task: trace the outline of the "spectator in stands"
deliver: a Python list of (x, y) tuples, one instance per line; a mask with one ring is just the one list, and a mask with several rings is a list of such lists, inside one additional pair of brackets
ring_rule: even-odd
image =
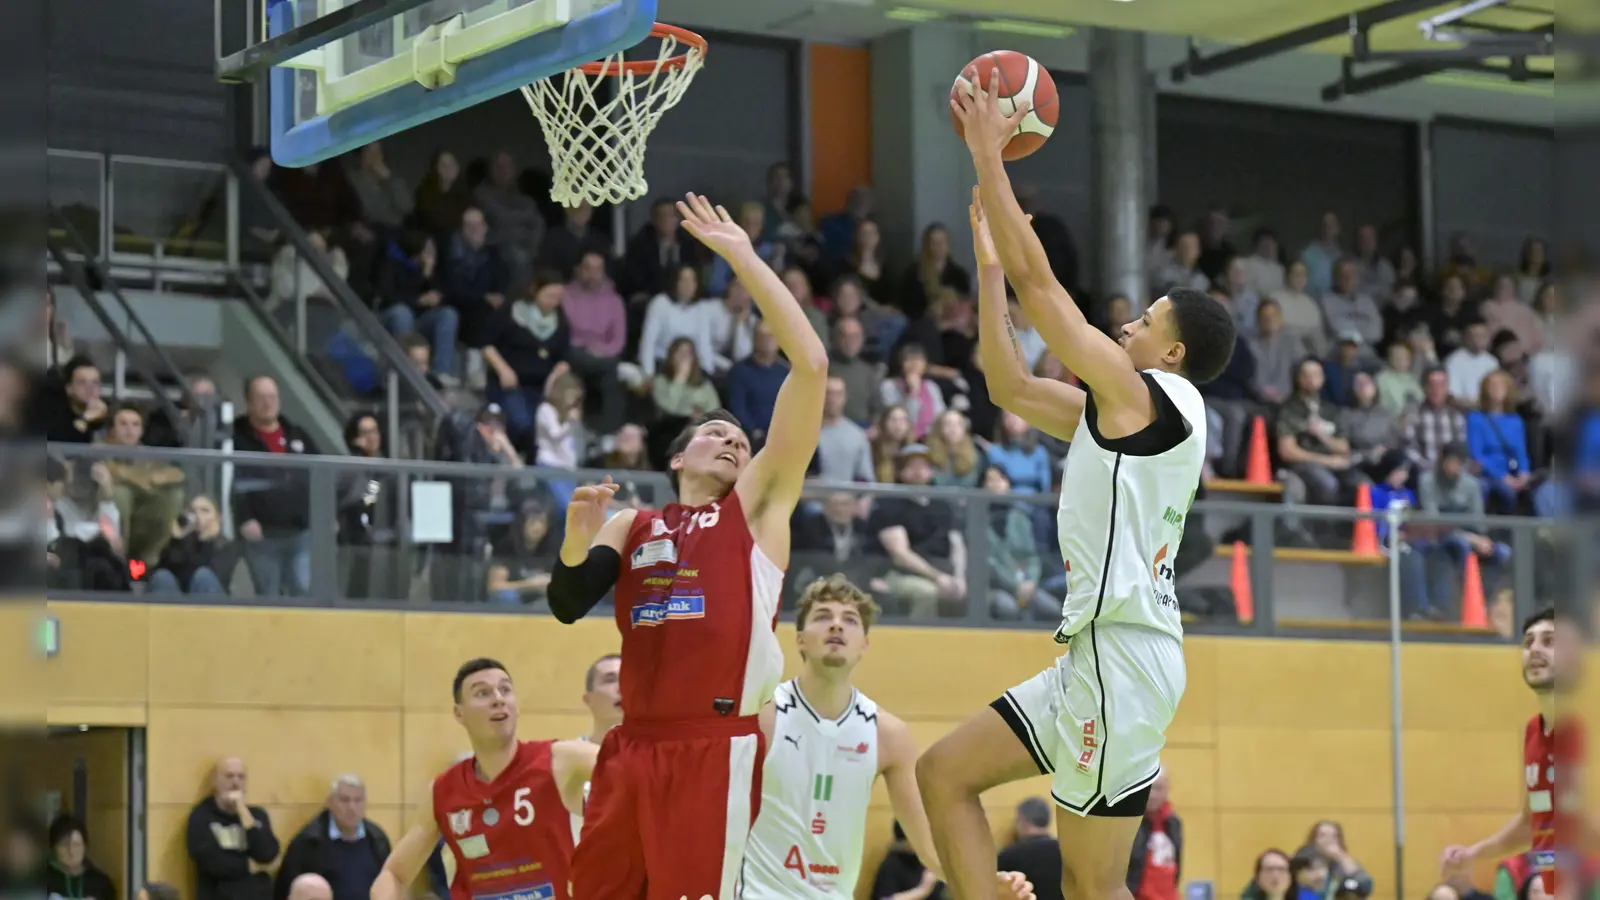
[(1329, 347), (1327, 322), (1320, 304), (1308, 291), (1309, 268), (1303, 261), (1297, 260), (1288, 266), (1285, 285), (1270, 296), (1279, 304), (1283, 315), (1284, 333), (1303, 348), (1302, 354), (1321, 357)]
[(1459, 277), (1469, 291), (1484, 291), (1490, 287), (1493, 272), (1480, 262), (1473, 238), (1468, 232), (1457, 231), (1450, 238), (1448, 258), (1440, 268), (1439, 276), (1441, 281), (1453, 277)]
[[(310, 477), (307, 469), (238, 464), (233, 483), (232, 508), (239, 536), (245, 541), (243, 552), (258, 596), (284, 595), (305, 596), (310, 592)], [(250, 377), (245, 384), (246, 414), (235, 421), (233, 438), (236, 451), (282, 454), (316, 455), (320, 452), (310, 434), (281, 415), (278, 383), (268, 375)]]
[(651, 394), (661, 418), (656, 424), (660, 431), (676, 434), (694, 417), (722, 406), (719, 395), (700, 365), (694, 342), (689, 337), (680, 337), (672, 342), (662, 371), (658, 371), (652, 380)]
[(1421, 304), (1417, 287), (1410, 285), (1400, 285), (1389, 295), (1381, 310), (1385, 343), (1390, 344), (1399, 341), (1403, 341), (1419, 327), (1427, 324), (1430, 311)]
[[(178, 466), (154, 460), (107, 460), (105, 464), (113, 484), (113, 496), (124, 524), (128, 558), (149, 561), (156, 559), (169, 538), (169, 532), (183, 502), (185, 474)], [(144, 416), (137, 407), (123, 403), (113, 413), (111, 426), (106, 435), (105, 444), (124, 447), (141, 447), (144, 431)]]
[(1361, 224), (1357, 229), (1353, 259), (1358, 271), (1357, 289), (1359, 293), (1372, 298), (1384, 298), (1390, 296), (1395, 286), (1396, 274), (1392, 263), (1380, 253), (1377, 227), (1371, 224)]
[(899, 339), (907, 324), (905, 317), (898, 310), (884, 306), (867, 296), (858, 278), (853, 275), (843, 275), (834, 283), (831, 296), (832, 304), (831, 316), (834, 323), (845, 318), (857, 319), (864, 341), (855, 353), (873, 363), (881, 362)]
[(817, 305), (810, 279), (805, 270), (796, 265), (791, 265), (781, 273), (781, 280), (798, 302), (805, 316), (820, 340), (826, 343), (828, 336), (828, 317)]
[(310, 873), (320, 876), (330, 884), (333, 900), (365, 900), (391, 849), (390, 839), (381, 827), (366, 816), (367, 790), (363, 780), (355, 774), (341, 774), (333, 780), (324, 809), (316, 815), (289, 841), (276, 874), (274, 900), (288, 900), (291, 885), (302, 875)]
[(1458, 406), (1468, 409), (1477, 407), (1483, 379), (1500, 368), (1499, 361), (1489, 347), (1492, 334), (1487, 324), (1479, 319), (1466, 324), (1461, 346), (1445, 358), (1444, 367), (1447, 372), (1451, 397)]
[(713, 344), (715, 354), (713, 374), (725, 378), (736, 362), (750, 356), (753, 351), (755, 330), (760, 320), (747, 289), (737, 281), (732, 281), (720, 302), (708, 301), (702, 309)]
[(898, 457), (901, 450), (913, 441), (911, 418), (903, 406), (889, 406), (881, 408), (873, 425), (868, 433), (872, 443), (873, 464), (877, 482), (894, 483), (897, 477)]
[[(540, 467), (570, 470), (576, 470), (584, 456), (585, 430), (583, 424), (584, 390), (582, 382), (572, 372), (564, 372), (553, 378), (535, 414), (535, 452), (531, 458)], [(543, 483), (555, 499), (558, 510), (563, 514), (575, 484), (569, 479), (545, 479)]]
[(1047, 349), (1043, 338), (1028, 320), (1018, 301), (1013, 297), (1008, 299), (1008, 310), (1018, 346), (1021, 351), (1024, 365), (1031, 372), (1035, 369), (1045, 354)]
[(861, 321), (855, 317), (844, 316), (834, 321), (830, 357), (830, 376), (840, 378), (847, 388), (844, 416), (862, 427), (870, 421), (877, 396), (877, 386), (882, 377), (882, 368), (862, 358), (862, 352), (865, 341), (865, 330)]
[[(924, 353), (922, 380), (930, 383), (938, 391), (943, 405), (950, 406), (958, 394), (967, 394), (971, 387), (964, 379), (975, 349), (975, 323), (972, 306), (965, 297), (952, 288), (941, 288), (925, 314), (908, 322), (902, 333), (896, 350), (897, 354), (911, 346), (918, 346)], [(912, 410), (914, 418), (918, 418), (918, 410)]]
[(546, 232), (537, 255), (536, 265), (570, 275), (586, 252), (595, 251), (608, 256), (610, 243), (593, 225), (593, 208), (586, 200), (574, 207), (562, 206), (563, 221), (560, 227), (552, 228)]
[(1437, 351), (1441, 358), (1446, 358), (1462, 345), (1467, 325), (1478, 318), (1467, 308), (1467, 286), (1461, 276), (1452, 274), (1444, 277), (1440, 283), (1438, 302), (1432, 309), (1428, 323), (1432, 338)]
[(1425, 289), (1431, 282), (1422, 271), (1417, 253), (1414, 248), (1408, 245), (1401, 245), (1392, 253), (1392, 260), (1396, 274), (1395, 283), (1397, 287), (1407, 286), (1421, 290)]
[(215, 383), (210, 377), (199, 375), (190, 378), (188, 382), (189, 396), (176, 400), (178, 421), (173, 422), (163, 407), (157, 407), (146, 416), (146, 426), (143, 441), (145, 445), (155, 447), (213, 447), (216, 439), (218, 401)]
[(1153, 279), (1155, 274), (1171, 263), (1174, 255), (1174, 247), (1176, 239), (1175, 228), (1175, 217), (1171, 208), (1163, 204), (1155, 204), (1149, 210), (1147, 216), (1146, 250), (1145, 259), (1147, 275)]
[(1199, 224), (1198, 232), (1201, 244), (1201, 253), (1198, 268), (1212, 282), (1222, 281), (1229, 260), (1238, 255), (1228, 236), (1231, 226), (1231, 219), (1226, 207), (1214, 205), (1209, 208)]
[(1353, 487), (1351, 468), (1350, 445), (1341, 432), (1337, 410), (1331, 408), (1323, 396), (1324, 376), (1323, 366), (1317, 360), (1308, 358), (1302, 361), (1296, 371), (1296, 392), (1279, 410), (1276, 423), (1278, 455), (1284, 466), (1303, 486), (1306, 498), (1313, 505), (1340, 506), (1346, 485)]
[(645, 426), (635, 423), (627, 423), (614, 435), (610, 449), (603, 452), (597, 452), (586, 462), (585, 467), (612, 470), (652, 471), (658, 467), (650, 460), (647, 442), (651, 434)]
[(1199, 235), (1193, 231), (1184, 231), (1178, 235), (1174, 242), (1171, 256), (1162, 267), (1150, 273), (1150, 287), (1152, 296), (1161, 296), (1175, 287), (1187, 287), (1203, 291), (1208, 289), (1210, 281), (1198, 268), (1201, 251)]
[(917, 260), (909, 268), (905, 276), (899, 308), (909, 319), (914, 320), (926, 312), (942, 288), (953, 288), (961, 297), (971, 294), (971, 274), (952, 258), (949, 231), (943, 224), (935, 222), (923, 229)]
[(938, 486), (971, 488), (978, 487), (986, 459), (977, 446), (970, 432), (970, 423), (960, 411), (946, 410), (935, 421), (928, 431), (926, 443), (934, 470), (933, 483)]
[(510, 282), (509, 270), (498, 248), (488, 243), (489, 229), (483, 211), (475, 207), (468, 207), (462, 215), (457, 232), (450, 238), (449, 253), (443, 264), (446, 301), (458, 310), (460, 321), (460, 330), (469, 346), (480, 347), (485, 344), (485, 326), (493, 311), (504, 305)]
[(1364, 292), (1361, 287), (1361, 270), (1356, 259), (1348, 258), (1336, 263), (1332, 288), (1320, 296), (1328, 331), (1334, 334), (1353, 332), (1360, 336), (1365, 346), (1375, 346), (1383, 340), (1384, 321), (1374, 296)]
[(791, 201), (788, 214), (789, 222), (780, 232), (780, 237), (786, 245), (785, 258), (789, 265), (800, 268), (812, 284), (823, 283), (833, 275), (833, 265), (825, 260), (821, 237), (816, 227), (811, 204), (806, 198), (797, 194)]
[(910, 619), (931, 619), (939, 616), (941, 603), (956, 604), (966, 600), (966, 545), (953, 510), (946, 501), (932, 499), (914, 489), (931, 484), (934, 469), (923, 444), (907, 444), (897, 455), (898, 482), (913, 488), (908, 494), (877, 498), (870, 523), (892, 565), (885, 577), (890, 598), (905, 607)]
[(249, 805), (245, 798), (247, 775), (243, 761), (235, 756), (217, 761), (212, 774), (212, 793), (193, 807), (188, 818), (185, 843), (188, 854), (195, 865), (195, 900), (271, 900), (273, 891), (271, 877), (265, 869), (278, 857), (280, 846), (265, 808)]
[(864, 429), (845, 416), (849, 395), (849, 389), (844, 379), (830, 372), (826, 390), (816, 456), (817, 477), (826, 481), (849, 482), (876, 482), (871, 444)]
[[(110, 408), (102, 398), (102, 384), (100, 370), (87, 357), (77, 356), (67, 361), (61, 368), (60, 394), (42, 396), (36, 406), (36, 419), (48, 442), (91, 443), (109, 422)], [(50, 390), (50, 381), (42, 382), (40, 390)]]
[(1307, 290), (1313, 297), (1319, 297), (1331, 290), (1334, 283), (1334, 270), (1336, 263), (1346, 255), (1341, 240), (1341, 225), (1338, 215), (1332, 211), (1327, 211), (1322, 214), (1317, 231), (1317, 237), (1302, 250), (1299, 259), (1307, 268)]
[(797, 508), (793, 534), (793, 553), (788, 584), (801, 589), (816, 578), (836, 572), (844, 574), (857, 584), (865, 585), (881, 571), (883, 560), (875, 535), (860, 514), (861, 503), (849, 492), (832, 492), (822, 499), (819, 511), (812, 511), (812, 503), (803, 503)]
[(876, 898), (897, 898), (901, 900), (949, 900), (934, 871), (924, 866), (907, 840), (899, 821), (893, 824), (893, 840), (875, 875), (870, 896)]
[(1503, 371), (1495, 371), (1486, 376), (1482, 382), (1478, 407), (1467, 414), (1467, 441), (1474, 473), (1483, 481), (1487, 509), (1496, 514), (1515, 515), (1519, 512), (1521, 494), (1528, 488), (1533, 468), (1529, 458), (1527, 437), (1522, 417), (1516, 413), (1517, 397), (1510, 375)]
[(1327, 865), (1320, 855), (1307, 849), (1303, 849), (1291, 859), (1290, 868), (1293, 881), (1296, 900), (1332, 900), (1338, 884), (1329, 878)]
[(856, 231), (859, 223), (872, 218), (875, 202), (875, 195), (870, 185), (858, 185), (850, 189), (843, 210), (825, 215), (819, 220), (819, 231), (822, 237), (826, 259), (838, 262), (846, 260), (855, 244)]
[(512, 290), (518, 289), (532, 277), (534, 262), (543, 240), (545, 225), (543, 213), (533, 198), (522, 192), (518, 184), (519, 170), (510, 152), (500, 151), (494, 155), (489, 168), (488, 178), (473, 192), (473, 202), (484, 214), (489, 226), (489, 241), (500, 249), (509, 271)]
[(1545, 339), (1543, 324), (1537, 311), (1519, 296), (1516, 278), (1508, 273), (1495, 277), (1492, 295), (1479, 305), (1479, 314), (1489, 327), (1491, 334), (1508, 331), (1517, 338), (1528, 352), (1536, 352), (1543, 346)]
[(570, 368), (571, 332), (562, 308), (562, 299), (567, 289), (551, 271), (538, 274), (524, 295), (532, 299), (519, 299), (508, 307), (494, 310), (487, 321), (483, 334), (483, 357), (493, 376), (487, 387), (488, 398), (504, 410), (507, 429), (514, 442), (529, 442), (535, 413), (553, 379)]
[[(393, 471), (352, 469), (340, 471), (336, 481), (339, 560), (346, 598), (404, 598), (409, 591), (409, 581), (403, 586), (394, 580), (397, 515), (400, 502), (400, 480)], [(347, 418), (344, 430), (346, 451), (354, 458), (378, 460), (386, 456), (382, 429), (375, 414), (359, 411)]]
[(427, 338), (415, 333), (405, 333), (394, 336), (413, 371), (422, 378), (436, 391), (445, 391), (444, 383), (432, 373), (432, 347)]
[(1338, 334), (1333, 355), (1323, 360), (1324, 380), (1323, 396), (1331, 404), (1338, 406), (1348, 406), (1351, 401), (1352, 380), (1355, 373), (1365, 366), (1367, 351), (1362, 335), (1353, 329)]
[(45, 871), (45, 887), (51, 896), (71, 900), (118, 900), (117, 890), (110, 877), (87, 856), (87, 837), (85, 825), (73, 815), (64, 813), (56, 816), (48, 830), (48, 841), (52, 852)]
[(46, 497), (49, 502), (46, 512), (47, 583), (50, 587), (64, 590), (125, 591), (129, 586), (120, 515), (112, 499), (110, 475), (104, 464), (79, 459), (66, 466), (50, 457), (46, 464)]
[(441, 383), (452, 386), (457, 383), (454, 355), (460, 324), (459, 311), (445, 301), (444, 282), (438, 269), (438, 253), (433, 239), (424, 233), (412, 231), (389, 241), (389, 252), (380, 264), (376, 280), (379, 317), (386, 329), (393, 335), (413, 333), (421, 334), (430, 344), (431, 372)]
[(696, 266), (701, 262), (696, 243), (680, 229), (681, 219), (672, 200), (663, 198), (652, 202), (649, 222), (630, 239), (624, 258), (622, 285), (630, 296), (647, 295), (659, 290), (667, 275), (686, 265)]
[(472, 206), (471, 193), (465, 179), (461, 177), (461, 168), (455, 155), (445, 149), (434, 153), (429, 163), (428, 171), (419, 185), (415, 194), (414, 213), (418, 225), (438, 241), (446, 241), (459, 227), (468, 208)]
[[(270, 272), (269, 292), (267, 302), (269, 310), (289, 304), (300, 304), (315, 301), (333, 302), (333, 293), (336, 287), (323, 279), (309, 259), (301, 254), (293, 244), (284, 244), (273, 259)], [(335, 278), (342, 283), (351, 284), (352, 271), (348, 255), (343, 246), (330, 245), (326, 230), (309, 230), (305, 236), (314, 254), (320, 254)]]
[[(1105, 319), (1102, 330), (1114, 339), (1119, 339), (1124, 325), (1133, 320), (1132, 304), (1126, 296), (1118, 294), (1110, 297), (1106, 302), (1106, 308)], [(1008, 298), (1008, 305), (1016, 303), (1014, 298)], [(1038, 361), (1034, 361), (1033, 368), (1037, 369)], [(1012, 308), (1020, 310), (1020, 305)]]
[[(1252, 419), (1262, 411), (1259, 395), (1254, 392), (1258, 365), (1243, 330), (1235, 334), (1235, 348), (1224, 370), (1213, 380), (1198, 387), (1207, 407), (1221, 419), (1222, 426), (1211, 438), (1214, 442), (1213, 453), (1220, 451), (1221, 471), (1229, 477), (1239, 474), (1243, 466), (1243, 447), (1247, 429)], [(1219, 300), (1226, 306), (1227, 298), (1219, 293)]]
[(1369, 470), (1391, 451), (1404, 449), (1404, 434), (1400, 415), (1380, 404), (1376, 379), (1368, 370), (1357, 370), (1351, 377), (1350, 405), (1341, 411), (1343, 432), (1350, 443), (1352, 465)]
[(1226, 261), (1215, 285), (1227, 296), (1235, 319), (1237, 332), (1241, 338), (1247, 338), (1255, 333), (1257, 309), (1261, 301), (1261, 296), (1250, 284), (1244, 257), (1233, 256)]
[(393, 174), (386, 161), (381, 142), (373, 141), (357, 151), (355, 167), (348, 167), (347, 174), (350, 184), (358, 199), (362, 220), (382, 231), (392, 234), (398, 232), (411, 215), (414, 204), (413, 192), (403, 179)]
[(1182, 822), (1170, 802), (1169, 779), (1166, 769), (1162, 769), (1153, 783), (1134, 842), (1126, 879), (1128, 890), (1136, 900), (1179, 900), (1184, 845)]
[(378, 235), (363, 219), (360, 200), (349, 182), (344, 166), (335, 160), (297, 168), (276, 167), (271, 174), (269, 184), (296, 223), (309, 234), (321, 233), (326, 241), (326, 247), (320, 249), (331, 254), (330, 248), (339, 249), (348, 261), (348, 272), (340, 275), (360, 297), (370, 293), (372, 267), (376, 257)]
[(920, 343), (906, 343), (901, 346), (898, 355), (899, 376), (882, 382), (879, 389), (878, 400), (883, 407), (899, 406), (905, 409), (911, 419), (913, 437), (920, 440), (945, 408), (945, 400), (939, 385), (928, 377), (929, 361), (927, 350)]
[(656, 375), (658, 365), (669, 356), (669, 349), (680, 339), (688, 339), (699, 360), (699, 367), (708, 372), (715, 371), (715, 348), (710, 329), (710, 322), (700, 304), (699, 271), (693, 266), (685, 265), (677, 268), (659, 293), (651, 299), (645, 311), (638, 351), (638, 364), (646, 378)]
[(1296, 900), (1296, 887), (1291, 875), (1291, 860), (1283, 850), (1270, 849), (1263, 852), (1256, 861), (1254, 878), (1242, 893), (1241, 900)]
[(1546, 244), (1542, 239), (1530, 236), (1524, 240), (1519, 257), (1519, 263), (1514, 277), (1517, 295), (1522, 302), (1536, 306), (1535, 299), (1543, 287), (1550, 282), (1551, 271)]
[(525, 500), (504, 539), (497, 542), (489, 565), (486, 582), (489, 601), (502, 605), (530, 605), (547, 601), (547, 592), (559, 551), (559, 534), (551, 525), (551, 511), (538, 500)]
[(1339, 883), (1341, 891), (1349, 889), (1348, 881), (1353, 880), (1357, 882), (1356, 892), (1364, 896), (1370, 894), (1372, 889), (1372, 878), (1347, 849), (1342, 826), (1336, 821), (1324, 820), (1315, 824), (1311, 830), (1302, 853), (1309, 851), (1319, 856), (1327, 866), (1330, 881)]
[[(785, 253), (786, 247), (782, 242), (764, 238), (765, 214), (762, 204), (748, 201), (740, 206), (736, 220), (749, 236), (758, 256), (776, 271), (782, 271), (786, 267)], [(707, 276), (707, 287), (712, 296), (723, 296), (734, 279), (734, 274), (729, 263), (720, 257), (714, 258)]]
[[(1440, 616), (1449, 604), (1445, 598), (1453, 595), (1452, 588), (1468, 553), (1476, 554), (1486, 566), (1499, 566), (1510, 560), (1511, 548), (1473, 529), (1417, 523), (1409, 529), (1408, 542), (1414, 552), (1419, 554), (1428, 570), (1428, 596), (1419, 598), (1418, 608)], [(1417, 491), (1420, 510), (1425, 516), (1456, 515), (1480, 521), (1485, 514), (1484, 493), (1480, 481), (1467, 471), (1468, 451), (1464, 445), (1453, 443), (1442, 449), (1437, 465), (1420, 471)]]
[(1018, 804), (1013, 825), (1015, 840), (999, 851), (997, 868), (1001, 871), (1019, 871), (1033, 884), (1036, 900), (1062, 900), (1061, 851), (1059, 842), (1051, 828), (1051, 804), (1041, 797), (1029, 797)]
[(1263, 299), (1257, 307), (1255, 337), (1248, 339), (1248, 348), (1255, 361), (1254, 391), (1263, 403), (1277, 404), (1288, 398), (1293, 392), (1294, 367), (1306, 355), (1304, 346), (1285, 332), (1281, 307), (1275, 300)]
[(623, 423), (625, 399), (621, 386), (623, 374), (630, 386), (642, 381), (636, 367), (619, 361), (627, 338), (627, 315), (623, 300), (606, 272), (606, 258), (592, 249), (584, 254), (561, 299), (562, 310), (571, 329), (570, 365), (599, 401), (595, 427), (599, 433), (607, 434), (615, 431)]
[(148, 578), (149, 591), (162, 594), (227, 595), (241, 557), (239, 546), (223, 537), (217, 503), (210, 495), (200, 494), (191, 499), (186, 508), (171, 526), (171, 538), (162, 550)]
[[(1532, 404), (1535, 414), (1547, 423), (1566, 408), (1577, 382), (1577, 362), (1571, 350), (1572, 342), (1563, 337), (1547, 340), (1544, 347), (1529, 358), (1527, 366), (1528, 399)], [(1566, 318), (1561, 307), (1561, 293), (1555, 284), (1549, 284), (1540, 289), (1536, 302), (1547, 335), (1558, 336), (1564, 335)]]
[[(242, 257), (253, 262), (263, 262), (272, 257), (282, 236), (278, 221), (271, 211), (259, 197), (257, 191), (248, 189), (240, 192), (238, 209)], [(272, 181), (274, 166), (269, 149), (257, 147), (250, 150), (246, 155), (245, 161), (253, 179), (265, 189)]]
[(1449, 376), (1442, 367), (1433, 367), (1422, 376), (1423, 398), (1410, 415), (1407, 427), (1410, 448), (1418, 462), (1430, 467), (1439, 460), (1441, 451), (1446, 445), (1467, 442), (1466, 417), (1450, 403)]
[(1000, 429), (988, 446), (986, 454), (988, 463), (1001, 468), (1015, 493), (1050, 493), (1053, 477), (1049, 453), (1039, 441), (1039, 434), (1019, 416), (1006, 410), (1001, 417)]
[(758, 449), (763, 443), (770, 424), (778, 391), (788, 372), (788, 365), (779, 355), (777, 341), (770, 329), (764, 322), (758, 322), (755, 327), (751, 354), (734, 365), (729, 373), (728, 408), (743, 425), (753, 444)]
[(63, 364), (76, 357), (75, 344), (67, 320), (59, 314), (54, 291), (46, 290), (44, 304), (40, 314), (41, 346), (42, 356), (39, 361), (42, 369), (49, 377), (60, 378)]
[(1282, 260), (1280, 247), (1276, 234), (1268, 228), (1258, 228), (1252, 239), (1253, 253), (1243, 258), (1245, 269), (1245, 283), (1262, 298), (1270, 297), (1284, 287), (1286, 274)]
[(1376, 374), (1375, 379), (1380, 404), (1386, 409), (1398, 416), (1404, 416), (1416, 405), (1423, 401), (1423, 392), (1421, 384), (1414, 370), (1413, 358), (1410, 346), (1403, 339), (1390, 342), (1387, 352), (1385, 365)]
[(794, 179), (790, 166), (783, 161), (770, 165), (766, 173), (764, 198), (760, 206), (763, 216), (761, 230), (751, 237), (766, 241), (779, 241), (782, 237), (781, 233), (789, 222), (789, 208), (796, 195)]
[(983, 490), (993, 495), (989, 507), (988, 559), (990, 582), (989, 598), (991, 615), (997, 619), (1013, 621), (1026, 617), (1039, 622), (1060, 617), (1061, 601), (1041, 590), (1043, 570), (1039, 542), (1034, 531), (1030, 506), (1000, 499), (1010, 494), (1011, 485), (1003, 469), (989, 463), (981, 476)]
[(846, 261), (847, 273), (856, 277), (869, 299), (883, 305), (898, 308), (892, 301), (888, 287), (885, 283), (885, 266), (880, 227), (876, 221), (871, 218), (860, 220), (857, 225), (851, 250)]

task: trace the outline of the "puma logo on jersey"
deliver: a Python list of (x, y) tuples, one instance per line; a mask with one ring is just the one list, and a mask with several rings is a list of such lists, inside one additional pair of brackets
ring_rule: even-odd
[(785, 735), (782, 738), (793, 745), (797, 751), (800, 749), (800, 744), (797, 736)]

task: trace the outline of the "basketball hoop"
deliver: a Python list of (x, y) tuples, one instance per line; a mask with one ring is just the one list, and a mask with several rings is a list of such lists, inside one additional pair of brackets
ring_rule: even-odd
[[(643, 197), (648, 189), (643, 167), (646, 142), (662, 114), (677, 104), (704, 61), (708, 44), (700, 35), (683, 28), (657, 23), (650, 33), (661, 42), (655, 60), (624, 61), (622, 52), (522, 87), (522, 93), (539, 122), (553, 163), (551, 198), (565, 205), (616, 203)], [(603, 103), (595, 96), (603, 78), (617, 78), (615, 95)]]

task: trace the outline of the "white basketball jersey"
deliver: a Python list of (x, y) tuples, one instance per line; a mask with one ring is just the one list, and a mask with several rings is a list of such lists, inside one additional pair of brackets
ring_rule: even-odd
[(1154, 628), (1182, 641), (1181, 618), (1175, 593), (1173, 565), (1202, 472), (1206, 445), (1206, 417), (1203, 399), (1192, 383), (1178, 375), (1150, 369), (1143, 374), (1166, 394), (1186, 422), (1188, 436), (1176, 446), (1154, 456), (1127, 455), (1096, 440), (1087, 408), (1077, 428), (1066, 459), (1058, 515), (1059, 541), (1069, 580), (1056, 640), (1063, 643), (1096, 621)]
[(774, 696), (776, 711), (774, 731), (764, 764), (761, 806), (747, 846), (741, 897), (750, 900), (773, 898), (852, 898), (860, 871), (868, 810), (878, 770), (877, 704), (856, 691), (846, 711), (837, 719), (823, 719), (812, 709), (793, 680), (779, 685)]

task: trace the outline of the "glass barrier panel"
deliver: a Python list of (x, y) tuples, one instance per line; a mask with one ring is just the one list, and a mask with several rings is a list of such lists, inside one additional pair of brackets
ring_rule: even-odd
[(46, 157), (47, 198), (73, 225), (94, 254), (98, 255), (102, 252), (101, 243), (104, 192), (104, 158), (98, 155), (58, 151), (50, 151)]
[(224, 168), (113, 156), (110, 161), (113, 197), (112, 206), (115, 252), (223, 262), (227, 260), (227, 205), (226, 174)]

